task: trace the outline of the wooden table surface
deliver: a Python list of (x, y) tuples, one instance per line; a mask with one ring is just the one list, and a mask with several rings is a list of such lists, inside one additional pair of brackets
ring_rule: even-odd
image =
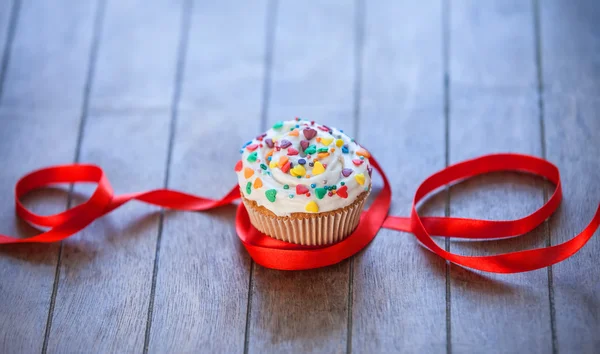
[[(277, 121), (298, 116), (343, 128), (371, 150), (386, 169), (394, 190), (393, 215), (407, 215), (415, 188), (426, 176), (452, 163), (490, 152), (519, 152), (545, 157), (561, 168), (565, 197), (557, 213), (530, 235), (514, 239), (481, 243), (439, 240), (446, 248), (464, 255), (491, 254), (561, 243), (579, 232), (591, 218), (600, 199), (600, 3), (596, 1), (524, 0), (320, 1), (96, 0), (1, 0), (0, 7), (0, 233), (27, 237), (38, 231), (14, 217), (13, 185), (22, 174), (51, 164), (85, 162), (101, 164), (118, 194), (165, 186), (209, 197), (220, 197), (237, 181), (232, 170), (241, 144)], [(364, 251), (340, 264), (322, 269), (298, 272), (273, 271), (254, 264), (234, 234), (234, 206), (207, 213), (173, 212), (131, 202), (60, 244), (0, 246), (0, 353), (274, 352), (545, 353), (600, 353), (600, 237), (598, 233), (577, 255), (550, 268), (520, 274), (496, 275), (470, 271), (447, 263), (420, 247), (412, 235), (384, 229)], [(553, 187), (543, 180), (521, 174), (501, 173), (473, 179), (441, 192), (422, 208), (427, 214), (502, 219), (522, 217), (543, 204)], [(36, 193), (26, 200), (37, 211), (51, 214), (82, 201), (94, 187), (77, 185), (71, 194), (66, 187)]]

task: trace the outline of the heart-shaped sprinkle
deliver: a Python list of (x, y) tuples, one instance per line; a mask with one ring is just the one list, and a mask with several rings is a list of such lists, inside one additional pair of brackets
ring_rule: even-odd
[(247, 179), (253, 175), (254, 174), (254, 170), (248, 167), (244, 168), (244, 177)]
[(276, 198), (277, 191), (274, 189), (269, 189), (271, 190), (267, 190), (265, 193), (266, 198), (271, 202), (274, 202)]
[(256, 150), (258, 148), (258, 144), (255, 143), (255, 144), (248, 145), (246, 148), (247, 150), (252, 151)]
[(291, 164), (288, 160), (284, 165), (280, 167), (282, 171), (282, 172), (286, 173), (290, 170)]
[(234, 172), (238, 172), (242, 170), (242, 162), (240, 159), (236, 164), (234, 170), (236, 171)]
[(309, 212), (317, 213), (319, 210), (317, 203), (315, 201), (311, 201), (306, 205), (305, 209), (308, 213)]
[(322, 199), (327, 193), (327, 190), (324, 188), (316, 188), (315, 191), (315, 193), (318, 199)]
[(251, 153), (248, 156), (247, 161), (252, 162), (250, 163), (256, 162), (257, 158), (257, 152), (255, 151)]
[(261, 188), (263, 185), (262, 180), (260, 178), (256, 178), (254, 182), (253, 187), (256, 189)]
[(356, 174), (355, 177), (356, 181), (361, 185), (364, 185), (365, 179), (365, 177), (363, 173), (358, 173), (360, 174)]
[(312, 170), (312, 175), (314, 176), (322, 174), (324, 171), (325, 173), (325, 169), (321, 162), (317, 161), (315, 163), (314, 161), (314, 166)]
[(353, 159), (352, 161), (354, 165), (359, 166), (365, 161), (358, 159)]
[(317, 131), (311, 128), (307, 128), (303, 130), (303, 133), (305, 137), (307, 140), (311, 140), (313, 138), (317, 135)]
[(300, 144), (302, 151), (304, 151), (308, 148), (310, 144), (308, 140), (302, 140), (300, 143)]
[(296, 194), (300, 195), (308, 193), (309, 191), (308, 187), (307, 187), (304, 185), (300, 184), (296, 186)]
[(291, 144), (291, 142), (285, 139), (281, 140), (279, 145), (281, 149), (282, 148), (286, 148), (290, 146)]
[(371, 156), (369, 152), (363, 148), (360, 149), (356, 151), (356, 155), (365, 157), (366, 158), (370, 158)]
[(304, 152), (307, 154), (315, 154), (317, 150), (316, 151), (316, 146), (314, 145), (312, 145), (307, 148), (306, 148)]
[(292, 147), (289, 147), (287, 151), (288, 152), (288, 156), (292, 156), (300, 154), (299, 153), (299, 151)]
[(264, 140), (265, 143), (269, 148), (273, 148), (274, 146), (273, 140), (270, 138)]
[(292, 176), (297, 177), (299, 176), (302, 177), (306, 174), (306, 170), (302, 165), (298, 164), (292, 168), (290, 172)]
[(353, 170), (349, 168), (345, 168), (341, 170), (343, 171), (341, 172), (344, 177), (346, 177), (350, 176), (353, 172)]
[(278, 165), (280, 168), (284, 165), (289, 161), (289, 158), (286, 156), (282, 156), (279, 158)]
[(336, 194), (342, 198), (345, 199), (348, 197), (347, 188), (348, 190), (347, 186), (344, 185), (338, 189)]
[(333, 141), (334, 140), (332, 136), (331, 138), (321, 138), (321, 143), (325, 146), (326, 146), (330, 145)]

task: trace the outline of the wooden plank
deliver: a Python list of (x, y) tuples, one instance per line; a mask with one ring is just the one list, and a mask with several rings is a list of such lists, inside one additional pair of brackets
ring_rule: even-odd
[[(260, 132), (260, 121), (265, 43), (266, 1), (252, 2), (241, 8), (236, 1), (203, 2), (194, 3), (188, 53), (185, 65), (184, 83), (174, 143), (169, 182), (169, 187), (208, 197), (220, 198), (238, 182), (232, 167), (239, 158), (239, 147), (251, 136)], [(230, 353), (243, 351), (250, 270), (250, 259), (235, 234), (234, 221), (235, 207), (231, 206), (207, 213), (167, 213), (159, 254), (159, 264), (149, 343), (149, 352), (219, 352)]]
[[(444, 167), (444, 118), (442, 28), (442, 6), (440, 1), (391, 2), (365, 2), (366, 9), (361, 109), (358, 140), (365, 144), (384, 167), (392, 185), (393, 199), (391, 215), (409, 215), (413, 194), (420, 182), (430, 174)], [(420, 246), (411, 234), (382, 229), (377, 237), (363, 252), (356, 256), (354, 267), (352, 329), (351, 336), (353, 352), (361, 353), (380, 352), (443, 352), (446, 348), (445, 262)], [(443, 215), (445, 197), (424, 206), (426, 214)]]
[[(160, 215), (157, 208), (139, 203), (131, 203), (98, 221), (90, 227), (64, 242), (60, 268), (60, 275), (48, 345), (48, 352), (84, 352), (91, 349), (100, 352), (127, 352), (142, 351), (144, 344)], [(169, 89), (175, 80), (176, 55), (180, 36), (183, 6), (166, 1), (132, 1), (125, 2), (109, 2), (106, 8), (96, 67), (93, 78), (91, 104), (95, 107), (101, 106), (106, 98), (104, 82), (111, 80), (111, 94), (117, 102), (127, 102), (127, 108), (137, 108), (132, 98), (144, 97), (145, 92), (162, 90), (165, 103), (173, 98)], [(117, 194), (162, 187), (164, 183), (171, 115), (169, 108), (153, 112), (135, 111), (96, 111), (86, 119), (80, 161), (98, 164), (104, 168)], [(89, 193), (93, 187), (87, 188), (77, 186), (75, 190), (80, 193)], [(143, 80), (137, 75), (138, 71), (146, 72)], [(133, 60), (137, 70), (130, 70), (129, 65)], [(140, 58), (153, 58), (145, 63)]]
[[(544, 2), (544, 7), (540, 8), (542, 62), (546, 136), (547, 157), (560, 168), (564, 198), (560, 208), (549, 222), (551, 242), (557, 244), (566, 241), (579, 232), (589, 221), (593, 215), (600, 199), (600, 159), (600, 121), (597, 114), (600, 108), (600, 85), (598, 81), (600, 74), (600, 32), (597, 27), (600, 14), (600, 4), (592, 1), (578, 1), (567, 4), (556, 1)], [(556, 326), (556, 347), (559, 352), (588, 353), (600, 351), (600, 273), (597, 260), (600, 249), (599, 233), (597, 232), (588, 244), (572, 258), (553, 267), (553, 280)]]
[(593, 0), (579, 0), (566, 3), (555, 0), (541, 1), (540, 7), (541, 23), (541, 36), (542, 64), (544, 88), (544, 92), (568, 95), (591, 96), (597, 95), (600, 90), (600, 38), (598, 23), (600, 16), (600, 4)]
[[(491, 152), (517, 152), (535, 155), (542, 155), (536, 81), (533, 12), (531, 3), (518, 1), (481, 2), (469, 1), (456, 1), (451, 4), (450, 90), (449, 156), (451, 164)], [(552, 341), (548, 281), (548, 271), (544, 269), (528, 273), (506, 275), (484, 274), (452, 265), (450, 269), (451, 337), (451, 349), (458, 352), (480, 351), (501, 353), (524, 352), (537, 352), (544, 353), (552, 351)], [(543, 182), (531, 176), (503, 173), (484, 176), (467, 181), (451, 188), (450, 214), (456, 216), (499, 220), (519, 218), (529, 214), (543, 203)], [(531, 234), (520, 238), (488, 242), (451, 242), (451, 252), (467, 255), (488, 255), (545, 246), (546, 236), (543, 225)]]
[[(0, 118), (4, 128), (0, 130), (0, 160), (4, 163), (0, 175), (0, 199), (6, 201), (0, 205), (0, 221), (2, 232), (11, 235), (26, 237), (38, 233), (35, 229), (15, 217), (13, 204), (15, 182), (24, 174), (46, 165), (72, 162), (75, 154), (80, 116), (81, 95), (66, 97), (60, 92), (51, 92), (48, 83), (38, 80), (59, 72), (63, 72), (62, 83), (67, 91), (74, 91), (76, 87), (82, 87), (85, 81), (94, 17), (94, 3), (74, 4), (68, 8), (48, 8), (43, 4), (25, 2), (20, 9), (14, 38), (9, 54), (2, 56), (7, 59), (0, 107)], [(0, 352), (13, 353), (40, 352), (42, 349), (59, 247), (58, 245), (19, 245), (2, 247), (0, 261), (0, 332), (5, 340), (0, 341)], [(44, 214), (55, 213), (64, 209), (67, 203), (67, 192), (58, 190), (38, 192), (30, 201), (35, 201), (34, 211)], [(39, 102), (36, 98), (49, 94), (59, 101), (70, 102), (59, 109), (47, 107), (43, 111), (35, 112), (30, 108)], [(49, 50), (62, 52), (70, 60), (60, 61), (42, 56)], [(44, 34), (29, 36), (33, 25)], [(66, 30), (77, 32), (77, 36), (66, 38)]]
[[(354, 131), (355, 36), (355, 9), (352, 2), (335, 0), (320, 2), (279, 2), (273, 44), (273, 63), (267, 122), (270, 127), (276, 120), (291, 119), (297, 116), (338, 127), (352, 135)], [(249, 329), (248, 353), (274, 352), (344, 352), (347, 346), (348, 292), (349, 261), (323, 269), (298, 272), (282, 272), (255, 266)]]
[(67, 0), (48, 2), (42, 2), (23, 0), (21, 5), (17, 28), (7, 68), (4, 85), (5, 89), (1, 101), (3, 107), (15, 110), (28, 111), (39, 110), (47, 113), (49, 108), (54, 108), (59, 110), (80, 108), (83, 96), (86, 72), (88, 63), (87, 56), (90, 49), (94, 13), (96, 6), (95, 2), (81, 2), (73, 3)]
[(13, 1), (4, 1), (0, 3), (0, 99), (2, 96), (4, 78), (12, 45), (12, 39), (14, 39), (14, 33), (16, 28), (16, 24), (20, 7), (20, 3)]

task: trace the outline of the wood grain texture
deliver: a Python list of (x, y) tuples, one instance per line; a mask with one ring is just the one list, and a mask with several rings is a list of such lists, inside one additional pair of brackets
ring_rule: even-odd
[[(502, 152), (517, 152), (540, 156), (542, 151), (537, 97), (535, 93), (536, 81), (533, 11), (531, 3), (515, 1), (482, 2), (468, 1), (453, 1), (450, 10), (451, 43), (450, 50), (450, 98), (449, 151), (450, 164), (487, 153)], [(451, 265), (451, 347), (456, 352), (489, 352), (506, 353), (519, 352), (546, 353), (552, 351), (548, 276), (547, 269), (521, 274), (499, 275), (472, 271)], [(451, 188), (450, 214), (454, 216), (501, 220), (516, 219), (530, 214), (543, 203), (543, 181), (530, 176), (508, 173), (499, 173), (471, 179)], [(507, 240), (484, 242), (451, 242), (451, 252), (467, 255), (488, 255), (546, 246), (546, 237), (543, 226), (526, 236)]]
[(4, 91), (1, 102), (3, 107), (23, 111), (40, 111), (47, 112), (50, 107), (60, 111), (67, 109), (79, 109), (82, 101), (85, 78), (88, 62), (87, 57), (90, 49), (96, 1), (74, 2), (66, 0), (59, 0), (52, 2), (44, 2), (28, 0), (22, 0), (17, 27), (5, 78)]
[[(194, 4), (188, 52), (185, 64), (184, 82), (171, 162), (169, 187), (208, 197), (220, 198), (238, 182), (232, 168), (239, 157), (239, 148), (248, 138), (260, 134), (260, 129), (265, 41), (266, 1), (254, 2), (243, 7), (237, 6), (235, 1), (210, 2), (202, 1)], [(250, 259), (235, 233), (234, 221), (235, 207), (231, 206), (204, 213), (167, 212), (159, 256), (159, 263), (150, 337), (149, 351), (161, 353), (218, 352), (231, 353), (243, 351), (250, 270)]]
[[(143, 349), (150, 296), (159, 218), (158, 208), (139, 203), (131, 203), (103, 218), (65, 242), (63, 248), (58, 289), (48, 347), (48, 352), (85, 352), (92, 348), (98, 352), (138, 352)], [(111, 81), (110, 92), (116, 103), (121, 99), (130, 104), (129, 97), (139, 97), (150, 91), (163, 92), (162, 103), (172, 99), (172, 92), (167, 89), (175, 81), (176, 47), (179, 40), (183, 8), (162, 2), (109, 2), (105, 10), (103, 32), (100, 38), (97, 66), (94, 71), (90, 101), (92, 105), (101, 105), (104, 97), (104, 82)], [(86, 119), (80, 161), (102, 165), (117, 194), (160, 188), (164, 183), (171, 115), (168, 109), (154, 112), (109, 112), (93, 113)], [(121, 66), (142, 57), (152, 57), (152, 61), (137, 61), (135, 69), (146, 73), (141, 83), (137, 71)], [(93, 188), (76, 186), (75, 192), (90, 194)], [(144, 33), (131, 39), (132, 33)], [(170, 85), (165, 81), (170, 76)]]
[[(365, 29), (358, 141), (367, 147), (384, 167), (394, 192), (391, 215), (409, 215), (413, 194), (420, 182), (430, 174), (444, 167), (444, 121), (442, 27), (442, 7), (439, 1), (418, 2), (365, 2)], [(420, 246), (411, 234), (382, 229), (373, 242), (362, 252), (356, 256), (354, 265), (352, 329), (352, 351), (358, 353), (391, 352), (444, 352), (446, 347), (445, 284), (445, 265), (443, 261)], [(422, 210), (426, 214), (444, 215), (443, 198), (436, 203), (426, 204)], [(375, 184), (375, 190), (381, 188), (381, 181)]]
[(540, 8), (542, 63), (544, 89), (546, 93), (556, 93), (566, 95), (591, 96), (597, 96), (600, 91), (600, 33), (597, 22), (600, 17), (600, 3), (593, 0), (581, 0), (565, 2), (554, 0), (540, 1)]
[[(76, 4), (67, 9), (48, 8), (38, 2), (25, 2), (21, 8), (13, 43), (7, 64), (3, 85), (3, 94), (0, 100), (0, 160), (3, 166), (0, 175), (0, 222), (3, 234), (26, 237), (36, 234), (37, 230), (17, 218), (14, 213), (14, 185), (23, 174), (46, 165), (70, 163), (74, 160), (80, 115), (81, 95), (67, 97), (62, 95), (80, 90), (85, 79), (93, 21), (94, 3)], [(16, 245), (5, 246), (0, 249), (0, 332), (0, 353), (21, 353), (40, 352), (42, 348), (56, 265), (59, 245)], [(64, 209), (67, 203), (67, 190), (54, 189), (31, 194), (28, 200), (34, 211), (44, 214), (55, 213)], [(58, 101), (69, 102), (60, 108), (34, 112), (41, 96), (51, 96)], [(39, 78), (51, 77), (60, 72), (64, 75), (62, 82), (66, 92), (53, 92), (51, 86)], [(59, 51), (65, 53), (71, 57), (63, 61), (45, 58), (44, 54)], [(64, 31), (68, 29), (77, 32), (77, 36), (71, 36)], [(38, 30), (44, 33), (34, 36), (30, 34)]]
[(98, 74), (94, 80), (90, 109), (92, 113), (97, 111), (134, 110), (143, 112), (169, 111), (175, 83), (174, 76), (177, 60), (177, 48), (179, 41), (180, 25), (184, 0), (154, 0), (150, 1), (136, 0), (108, 0), (100, 47), (101, 54), (98, 58)]
[[(600, 4), (592, 1), (578, 1), (567, 3), (554, 1), (545, 3), (540, 9), (542, 59), (547, 157), (560, 168), (564, 196), (561, 206), (549, 222), (552, 245), (564, 242), (580, 232), (592, 217), (600, 199), (600, 120), (598, 116), (600, 105), (600, 34), (598, 28), (598, 19), (600, 15)], [(553, 267), (553, 275), (557, 344), (558, 351), (562, 353), (598, 353), (600, 349), (600, 273), (598, 266), (598, 256), (600, 252), (599, 234), (597, 231), (588, 244), (572, 258)]]
[[(278, 120), (292, 119), (297, 116), (337, 127), (352, 135), (354, 126), (355, 40), (355, 9), (352, 2), (336, 0), (319, 2), (296, 2), (280, 1), (276, 18), (273, 48), (273, 62), (267, 121), (269, 127)], [(349, 261), (334, 266), (311, 271), (283, 272), (255, 266), (249, 331), (248, 353), (258, 353), (323, 352), (338, 353), (346, 351)]]

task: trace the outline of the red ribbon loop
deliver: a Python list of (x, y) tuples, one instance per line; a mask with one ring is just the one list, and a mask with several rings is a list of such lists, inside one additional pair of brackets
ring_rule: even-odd
[[(571, 256), (584, 246), (600, 225), (600, 205), (588, 226), (579, 234), (567, 242), (554, 246), (491, 256), (462, 256), (445, 251), (434, 242), (430, 235), (478, 239), (491, 239), (517, 236), (529, 232), (546, 220), (558, 208), (562, 195), (559, 172), (556, 166), (547, 161), (536, 157), (518, 154), (497, 154), (484, 156), (452, 165), (430, 176), (417, 189), (413, 202), (410, 218), (388, 216), (391, 199), (391, 188), (385, 174), (375, 159), (371, 159), (372, 166), (382, 175), (384, 185), (369, 209), (363, 212), (359, 226), (350, 236), (338, 243), (326, 246), (303, 246), (280, 241), (262, 234), (252, 226), (243, 203), (239, 204), (236, 219), (236, 229), (239, 237), (253, 259), (265, 267), (283, 270), (298, 270), (322, 267), (337, 263), (357, 253), (371, 242), (381, 227), (403, 231), (412, 232), (425, 247), (447, 260), (464, 267), (491, 272), (506, 273), (522, 272), (542, 268), (559, 262)], [(131, 200), (136, 200), (167, 208), (192, 211), (202, 211), (232, 203), (240, 197), (239, 187), (235, 186), (224, 198), (215, 200), (166, 189), (120, 195), (115, 195), (102, 169), (93, 165), (66, 165), (51, 167), (32, 172), (18, 181), (15, 190), (16, 214), (24, 220), (34, 225), (48, 227), (52, 229), (33, 237), (23, 239), (0, 235), (0, 244), (60, 241), (79, 231), (98, 218)], [(530, 173), (546, 178), (557, 186), (549, 201), (532, 214), (521, 219), (508, 221), (495, 221), (447, 217), (420, 217), (415, 207), (426, 195), (446, 185), (478, 175), (497, 171), (516, 171)], [(84, 203), (57, 214), (46, 216), (36, 214), (24, 207), (20, 201), (21, 197), (32, 190), (55, 184), (93, 182), (98, 184), (90, 199)]]

